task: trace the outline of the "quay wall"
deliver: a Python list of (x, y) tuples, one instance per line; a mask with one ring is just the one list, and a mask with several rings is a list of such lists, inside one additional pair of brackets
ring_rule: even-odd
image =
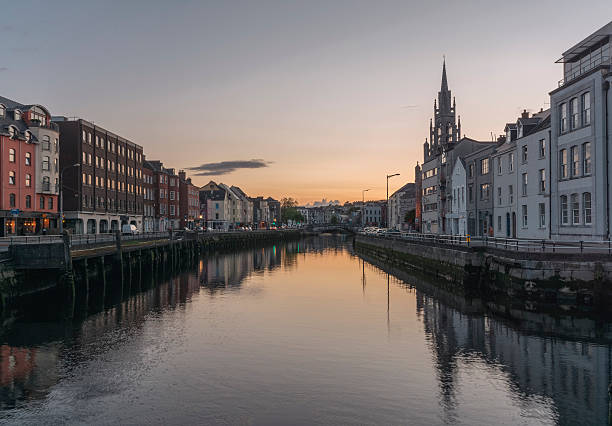
[(379, 236), (356, 235), (354, 240), (355, 248), (393, 265), (409, 268), (463, 288), (495, 293), (502, 293), (510, 296), (570, 304), (603, 305), (612, 300), (612, 257), (599, 254), (576, 254), (515, 252), (486, 247), (476, 247), (454, 246), (432, 242), (418, 242)]

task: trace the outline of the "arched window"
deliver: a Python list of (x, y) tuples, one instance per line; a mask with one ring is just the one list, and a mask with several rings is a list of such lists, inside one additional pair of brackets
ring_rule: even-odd
[(51, 148), (50, 142), (50, 138), (48, 135), (44, 135), (42, 139), (42, 150), (49, 151)]
[(22, 112), (20, 110), (16, 109), (14, 111), (14, 119), (15, 121), (19, 121), (21, 120)]
[(30, 152), (26, 152), (25, 155), (25, 164), (26, 166), (30, 166), (31, 164), (31, 154)]
[(27, 208), (31, 208), (31, 195), (26, 195), (25, 200), (25, 207)]
[(31, 176), (30, 174), (26, 174), (25, 177), (25, 185), (26, 187), (30, 187), (31, 185)]
[(9, 171), (9, 184), (11, 185), (15, 185), (16, 181), (15, 178), (15, 172), (13, 171)]
[(14, 163), (15, 161), (15, 149), (10, 148), (9, 151), (9, 162)]
[(16, 205), (16, 197), (14, 193), (11, 193), (9, 196), (10, 207), (15, 207)]
[(32, 133), (28, 130), (27, 129), (24, 133), (25, 139), (26, 139), (26, 143), (31, 143), (32, 141)]
[(9, 129), (9, 136), (11, 139), (15, 139), (17, 137), (18, 133), (16, 126), (10, 125), (8, 131)]
[(6, 114), (6, 109), (5, 105), (1, 104), (0, 105), (0, 118), (5, 118)]

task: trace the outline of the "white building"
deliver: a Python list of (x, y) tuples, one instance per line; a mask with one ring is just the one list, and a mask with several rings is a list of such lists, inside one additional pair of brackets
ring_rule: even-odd
[(466, 197), (466, 171), (464, 162), (461, 158), (457, 158), (451, 176), (452, 194), (450, 202), (451, 208), (447, 216), (450, 223), (449, 230), (452, 235), (467, 235), (467, 220)]
[(381, 204), (377, 203), (366, 203), (364, 207), (365, 226), (382, 226), (383, 221), (382, 220), (382, 211)]
[(558, 88), (551, 92), (551, 164), (555, 165), (551, 171), (551, 203), (553, 207), (551, 218), (551, 235), (553, 239), (571, 240), (610, 240), (610, 226), (611, 216), (610, 201), (612, 197), (611, 173), (609, 148), (612, 137), (612, 98), (609, 92), (612, 80), (611, 57), (612, 21), (563, 53), (558, 62), (563, 63), (564, 74)]
[(389, 218), (389, 228), (400, 230), (407, 228), (408, 225), (405, 219), (406, 215), (410, 210), (414, 210), (416, 201), (415, 192), (415, 183), (408, 183), (393, 193), (389, 198), (388, 204)]

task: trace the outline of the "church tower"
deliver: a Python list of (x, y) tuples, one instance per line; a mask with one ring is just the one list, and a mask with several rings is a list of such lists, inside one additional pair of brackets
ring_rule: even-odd
[(455, 99), (451, 97), (451, 92), (448, 88), (446, 69), (444, 59), (442, 74), (441, 89), (438, 93), (438, 98), (434, 102), (434, 119), (430, 123), (430, 150), (432, 154), (436, 153), (440, 153), (442, 148), (445, 148), (457, 142), (460, 138), (460, 127), (458, 127), (456, 120), (456, 110)]

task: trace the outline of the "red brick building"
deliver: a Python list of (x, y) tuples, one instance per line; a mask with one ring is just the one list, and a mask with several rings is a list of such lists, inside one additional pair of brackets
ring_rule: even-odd
[(153, 177), (152, 189), (153, 189), (154, 223), (154, 231), (165, 231), (169, 229), (169, 180), (168, 169), (164, 168), (162, 162), (157, 160), (146, 160), (144, 166), (144, 167), (149, 169)]
[(191, 178), (186, 177), (185, 171), (181, 170), (179, 172), (179, 186), (180, 200), (179, 204), (180, 210), (180, 228), (186, 228), (193, 229), (199, 220), (200, 211), (199, 210), (199, 188), (191, 183)]
[(51, 116), (45, 108), (39, 105), (24, 105), (0, 96), (0, 235), (14, 235), (37, 234), (57, 230), (58, 192), (58, 142), (59, 134), (57, 128), (51, 121)]
[(143, 189), (142, 187), (143, 195), (143, 222), (144, 232), (152, 232), (159, 231), (155, 226), (155, 218), (156, 216), (155, 211), (156, 207), (155, 202), (155, 188), (154, 179), (155, 175), (152, 169), (146, 166), (146, 159), (142, 170), (143, 178)]

